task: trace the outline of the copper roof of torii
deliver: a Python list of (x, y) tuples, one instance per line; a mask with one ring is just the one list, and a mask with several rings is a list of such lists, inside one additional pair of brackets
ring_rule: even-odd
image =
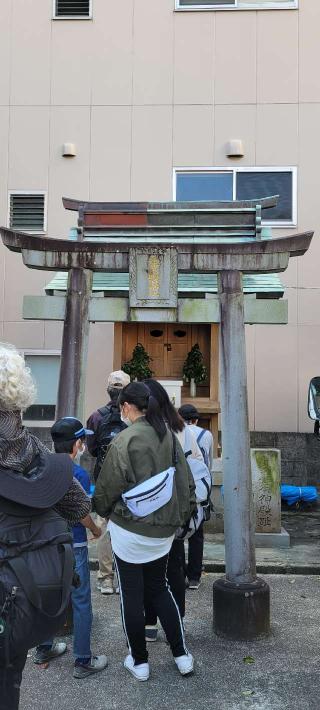
[(83, 211), (100, 212), (129, 213), (141, 212), (142, 213), (151, 213), (155, 211), (163, 212), (168, 210), (179, 211), (196, 211), (205, 209), (212, 210), (228, 208), (233, 205), (234, 209), (255, 207), (260, 204), (262, 209), (274, 207), (278, 199), (278, 195), (269, 197), (238, 201), (194, 201), (190, 202), (186, 201), (148, 202), (102, 202), (83, 200), (78, 200), (71, 198), (63, 197), (62, 200), (65, 209), (79, 212)]
[(153, 245), (168, 244), (173, 240), (177, 243), (202, 244), (214, 241), (215, 243), (227, 241), (238, 242), (261, 238), (262, 232), (261, 214), (263, 210), (276, 206), (278, 197), (274, 196), (259, 200), (218, 202), (170, 202), (160, 203), (156, 202), (140, 203), (83, 202), (63, 198), (63, 203), (66, 208), (78, 211), (78, 232), (81, 239), (93, 241), (102, 240), (110, 243), (128, 239), (132, 243)]
[(63, 204), (68, 209), (79, 210), (78, 240), (58, 239), (23, 233), (4, 228), (0, 229), (3, 242), (11, 250), (21, 252), (25, 265), (31, 268), (59, 271), (67, 271), (72, 268), (85, 268), (97, 272), (129, 272), (129, 250), (149, 248), (174, 250), (177, 254), (178, 271), (186, 273), (215, 273), (226, 270), (237, 270), (246, 273), (272, 273), (285, 271), (290, 257), (302, 255), (308, 249), (313, 233), (307, 232), (283, 238), (261, 239), (261, 210), (275, 206), (278, 197), (270, 197), (259, 200), (223, 202), (108, 203), (82, 202), (63, 198)]

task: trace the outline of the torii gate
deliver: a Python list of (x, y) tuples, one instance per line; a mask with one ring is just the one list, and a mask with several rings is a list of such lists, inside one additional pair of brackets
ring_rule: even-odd
[[(285, 302), (276, 302), (266, 316), (264, 303), (243, 297), (242, 274), (272, 273), (285, 271), (291, 257), (303, 255), (309, 247), (314, 232), (308, 232), (284, 238), (261, 239), (261, 210), (276, 205), (277, 198), (266, 198), (261, 200), (221, 203), (91, 203), (63, 200), (67, 209), (79, 209), (79, 241), (55, 239), (17, 232), (4, 228), (0, 229), (3, 242), (11, 250), (21, 253), (24, 264), (30, 268), (69, 272), (67, 297), (25, 297), (24, 317), (31, 318), (64, 320), (57, 416), (72, 415), (82, 416), (89, 326), (90, 321), (122, 321), (149, 318), (154, 308), (158, 319), (161, 311), (173, 322), (187, 322), (191, 301), (177, 298), (177, 271), (218, 274), (218, 297), (197, 303), (199, 322), (220, 322), (221, 421), (225, 498), (225, 542), (226, 576), (214, 583), (214, 628), (217, 634), (231, 638), (253, 638), (267, 634), (270, 626), (269, 587), (256, 574), (250, 460), (245, 342), (244, 322), (286, 322)], [(129, 298), (95, 299), (91, 294), (93, 271), (114, 272), (130, 270), (131, 283)], [(83, 241), (86, 211), (96, 216), (96, 229)], [(95, 233), (101, 225), (101, 214), (107, 217), (102, 234)], [(149, 308), (147, 318), (142, 313)]]

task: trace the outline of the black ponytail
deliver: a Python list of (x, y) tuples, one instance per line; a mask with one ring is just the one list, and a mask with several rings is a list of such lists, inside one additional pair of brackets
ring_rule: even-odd
[(135, 406), (141, 414), (144, 414), (146, 419), (156, 432), (161, 442), (164, 438), (167, 430), (165, 422), (161, 413), (160, 408), (156, 399), (151, 393), (148, 387), (143, 382), (134, 382), (131, 383), (121, 390), (118, 401), (119, 406), (121, 406), (126, 402)]
[(164, 387), (156, 380), (150, 378), (145, 380), (144, 382), (151, 394), (157, 401), (162, 417), (168, 425), (171, 430), (176, 433), (181, 431), (185, 428), (185, 423), (174, 407)]

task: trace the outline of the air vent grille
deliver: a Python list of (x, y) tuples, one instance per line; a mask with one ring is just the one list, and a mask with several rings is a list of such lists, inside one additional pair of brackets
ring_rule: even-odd
[(10, 209), (9, 222), (10, 228), (20, 231), (35, 232), (43, 232), (45, 228), (45, 196), (43, 193), (35, 194), (31, 194), (25, 193), (21, 194), (15, 193), (10, 193)]
[(55, 17), (90, 17), (90, 0), (55, 0)]

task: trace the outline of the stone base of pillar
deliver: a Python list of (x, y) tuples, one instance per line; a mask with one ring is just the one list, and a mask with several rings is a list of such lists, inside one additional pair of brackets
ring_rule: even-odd
[(249, 584), (237, 584), (230, 582), (224, 577), (213, 583), (213, 629), (218, 636), (235, 640), (251, 640), (267, 636), (270, 632), (270, 590), (268, 585), (261, 577)]

